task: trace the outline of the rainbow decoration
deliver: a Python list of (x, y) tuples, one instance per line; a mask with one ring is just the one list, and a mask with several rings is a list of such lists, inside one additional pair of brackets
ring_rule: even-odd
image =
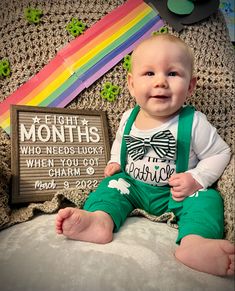
[(129, 0), (114, 10), (103, 18), (90, 28), (82, 35), (78, 37), (71, 42), (64, 48), (37, 74), (23, 85), (0, 104), (0, 126), (8, 133), (10, 133), (10, 104), (34, 106), (55, 107), (64, 107), (76, 97), (83, 90), (88, 87), (120, 61), (126, 55), (131, 52), (136, 45), (143, 39), (151, 35), (151, 32), (157, 30), (163, 26), (163, 22), (157, 12), (150, 7), (142, 0)]

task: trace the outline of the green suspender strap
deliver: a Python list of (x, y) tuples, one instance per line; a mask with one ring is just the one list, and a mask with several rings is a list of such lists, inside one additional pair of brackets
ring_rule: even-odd
[[(177, 140), (177, 146), (176, 169), (177, 174), (181, 172), (187, 171), (189, 158), (192, 127), (192, 126), (195, 109), (191, 106), (187, 106), (182, 108), (179, 117), (178, 127)], [(127, 121), (124, 131), (124, 135), (129, 135), (132, 125), (135, 120), (140, 108), (138, 105), (132, 111)], [(125, 171), (126, 159), (126, 143), (123, 137), (121, 148), (121, 167), (122, 171)]]
[[(128, 135), (130, 132), (132, 125), (133, 124), (140, 109), (139, 105), (135, 106), (130, 115), (127, 121), (127, 123), (124, 130), (123, 136), (126, 135)], [(122, 140), (121, 151), (121, 169), (123, 172), (125, 171), (126, 161), (127, 154), (125, 153), (127, 152), (126, 149), (126, 143), (124, 137)]]
[(176, 173), (179, 173), (184, 172), (188, 170), (188, 166), (190, 151), (191, 136), (192, 132), (192, 127), (195, 109), (193, 106), (185, 106), (187, 107), (183, 107), (180, 113), (179, 118), (178, 126), (177, 141), (177, 147), (176, 168)]

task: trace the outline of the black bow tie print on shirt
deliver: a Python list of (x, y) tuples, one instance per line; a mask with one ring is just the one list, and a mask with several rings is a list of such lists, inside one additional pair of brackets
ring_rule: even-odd
[(146, 153), (148, 149), (147, 148), (151, 147), (155, 152), (159, 158), (169, 159), (173, 159), (175, 157), (176, 145), (176, 141), (170, 130), (164, 130), (166, 131), (161, 131), (148, 138), (141, 138), (128, 135), (124, 135), (124, 138), (126, 142), (128, 152), (132, 159), (135, 161), (143, 158)]

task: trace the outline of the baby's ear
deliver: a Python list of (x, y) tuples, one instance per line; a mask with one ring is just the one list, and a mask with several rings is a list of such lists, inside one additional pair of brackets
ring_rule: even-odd
[(188, 91), (190, 97), (193, 93), (196, 87), (197, 81), (197, 77), (193, 76), (190, 81)]
[(128, 88), (130, 93), (133, 98), (134, 96), (134, 90), (133, 77), (131, 73), (129, 72), (127, 76)]

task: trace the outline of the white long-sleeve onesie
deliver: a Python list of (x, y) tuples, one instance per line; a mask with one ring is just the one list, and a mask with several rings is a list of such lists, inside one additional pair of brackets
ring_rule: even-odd
[[(208, 121), (205, 115), (199, 111), (195, 111), (192, 129), (192, 133), (188, 171), (203, 187), (205, 189), (213, 184), (222, 174), (230, 159), (230, 149), (226, 142), (219, 136), (215, 128)], [(168, 184), (168, 179), (175, 171), (175, 159), (169, 160), (160, 159), (153, 149), (149, 148), (146, 154), (142, 159), (135, 161), (128, 155), (127, 156), (126, 171), (129, 175), (138, 180), (154, 185), (163, 185)], [(131, 136), (146, 138), (151, 136), (157, 132), (169, 129), (176, 140), (177, 136), (178, 122), (179, 115), (176, 116), (159, 127), (147, 130), (140, 130), (133, 124), (130, 133)], [(123, 114), (111, 151), (111, 158), (109, 163), (114, 162), (120, 163), (120, 155), (122, 139), (125, 126), (132, 109), (130, 109)]]

